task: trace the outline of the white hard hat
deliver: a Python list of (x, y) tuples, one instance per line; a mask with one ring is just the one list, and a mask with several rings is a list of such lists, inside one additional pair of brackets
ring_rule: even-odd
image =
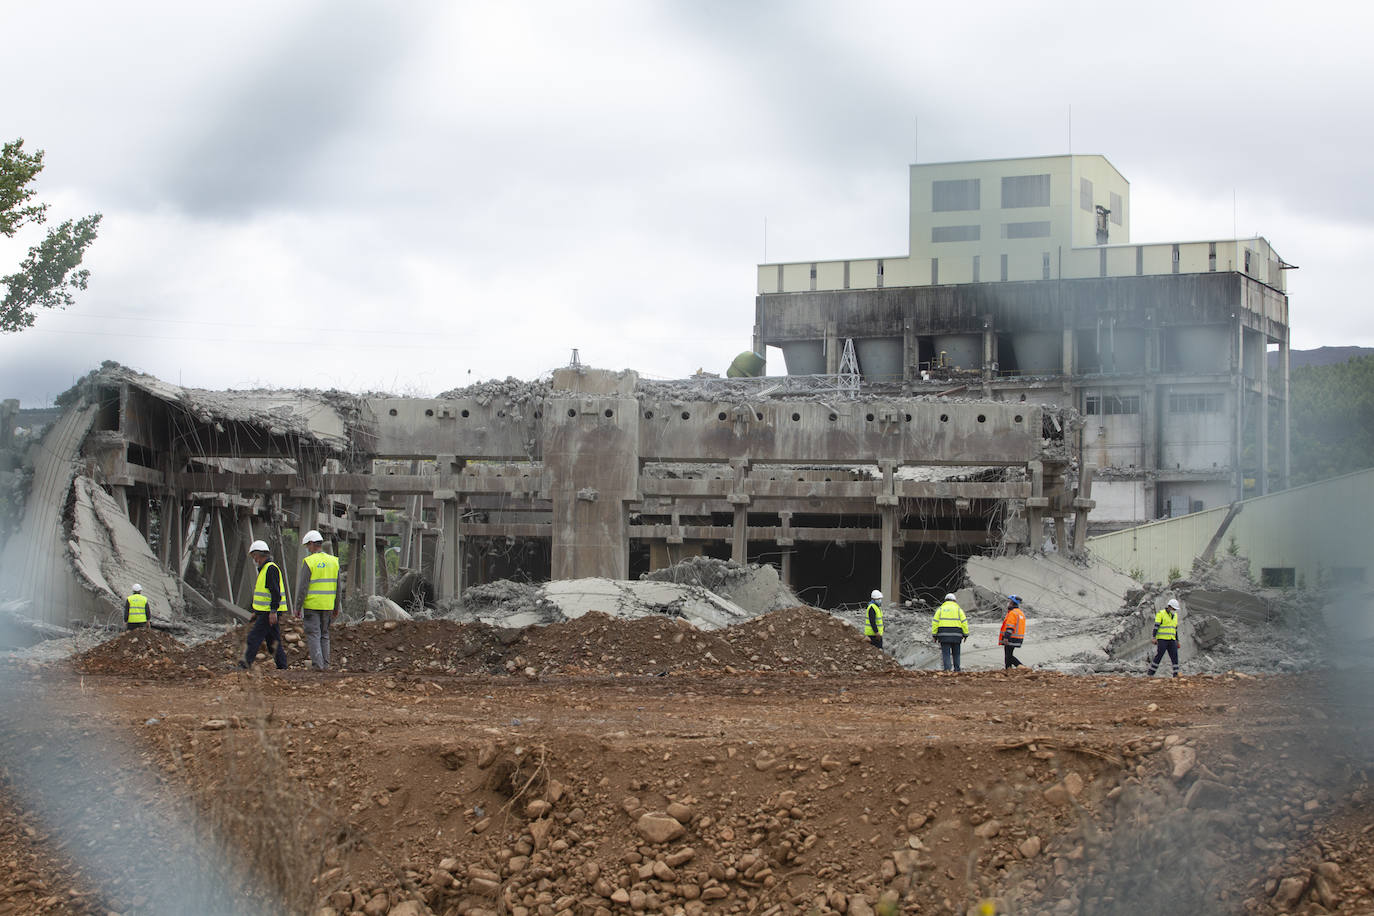
[(132, 587), (132, 591), (137, 593), (141, 592), (142, 588), (140, 584), (135, 583)]
[(881, 600), (883, 596), (880, 590), (873, 590), (871, 593), (871, 600), (878, 601), (876, 600)]
[(1167, 607), (1171, 609), (1177, 611), (1180, 607), (1180, 602), (1176, 599), (1170, 599), (1167, 603)]
[(302, 540), (302, 545), (318, 542), (323, 542), (323, 538), (319, 531), (312, 529), (305, 534)]
[(270, 553), (270, 550), (266, 542), (262, 540), (254, 540), (249, 547), (249, 553), (257, 552)]
[(956, 601), (957, 599), (953, 593), (947, 593), (944, 598), (945, 601)]

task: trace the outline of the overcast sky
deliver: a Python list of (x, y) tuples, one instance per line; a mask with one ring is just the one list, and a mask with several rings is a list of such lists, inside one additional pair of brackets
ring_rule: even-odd
[[(1374, 4), (1231, 2), (713, 2), (361, 2), (357, 0), (236, 0), (232, 3), (45, 0), (0, 11), (0, 135), (48, 152), (38, 189), (56, 220), (102, 211), (101, 235), (87, 258), (91, 287), (69, 311), (44, 313), (33, 329), (0, 337), (0, 394), (39, 407), (106, 358), (196, 388), (325, 387), (428, 395), (488, 378), (535, 378), (579, 353), (585, 364), (667, 378), (723, 369), (750, 344), (758, 262), (906, 255), (908, 163), (1101, 152), (1130, 180), (1132, 242), (1266, 237), (1288, 263), (1293, 346), (1374, 345), (1374, 314), (1365, 291), (1374, 236), (1370, 51)], [(0, 247), (0, 271), (11, 271), (36, 235)]]

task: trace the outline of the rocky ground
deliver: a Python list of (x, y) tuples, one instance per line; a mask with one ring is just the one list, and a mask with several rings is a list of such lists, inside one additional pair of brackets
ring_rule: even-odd
[(1374, 797), (1369, 782), (1372, 685), (1363, 669), (1256, 678), (1239, 673), (1147, 680), (1138, 676), (986, 671), (955, 676), (902, 670), (848, 626), (815, 609), (789, 608), (710, 634), (665, 617), (619, 621), (601, 614), (520, 632), (443, 620), (365, 623), (340, 630), (334, 673), (309, 672), (293, 632), (290, 670), (229, 671), (242, 631), (187, 649), (158, 631), (128, 633), (67, 660), (0, 663), (0, 913), (220, 913), (418, 914), (705, 913), (1156, 913), (1374, 913)]

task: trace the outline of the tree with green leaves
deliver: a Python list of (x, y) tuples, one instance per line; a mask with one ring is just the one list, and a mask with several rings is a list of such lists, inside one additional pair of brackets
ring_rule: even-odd
[[(77, 220), (67, 220), (49, 229), (41, 242), (31, 247), (16, 272), (0, 277), (5, 296), (0, 304), (0, 333), (14, 332), (32, 326), (38, 308), (63, 308), (73, 303), (73, 291), (87, 289), (89, 271), (80, 267), (86, 249), (96, 237), (102, 214), (97, 213)], [(44, 152), (25, 153), (22, 138), (4, 144), (0, 152), (0, 234), (12, 239), (23, 226), (46, 224), (48, 204), (34, 201), (36, 192), (32, 185), (43, 167)]]

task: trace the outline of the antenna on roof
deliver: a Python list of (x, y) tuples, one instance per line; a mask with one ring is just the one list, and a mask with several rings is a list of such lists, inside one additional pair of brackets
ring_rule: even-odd
[(578, 348), (573, 348), (569, 365), (569, 368), (578, 369), (579, 371), (582, 367)]

